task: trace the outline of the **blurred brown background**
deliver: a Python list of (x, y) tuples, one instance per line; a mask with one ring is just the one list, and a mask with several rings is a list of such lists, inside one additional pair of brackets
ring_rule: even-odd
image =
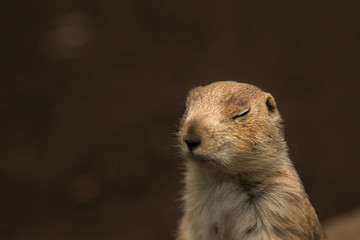
[(321, 220), (327, 219), (360, 206), (360, 156), (358, 140), (360, 136), (359, 86), (360, 22), (358, 1), (210, 1), (88, 0), (18, 1), (2, 0), (0, 4), (0, 87), (0, 239), (16, 240), (147, 239), (171, 239), (175, 232), (177, 220), (180, 216), (181, 160), (176, 152), (174, 134), (187, 91), (192, 87), (220, 80), (235, 80), (254, 84), (274, 94), (286, 124), (286, 130), (292, 158)]

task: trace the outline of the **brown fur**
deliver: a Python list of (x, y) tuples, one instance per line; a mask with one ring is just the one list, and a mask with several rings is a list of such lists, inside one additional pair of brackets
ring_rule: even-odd
[(325, 239), (315, 212), (309, 201), (302, 184), (288, 156), (287, 146), (284, 139), (280, 116), (274, 98), (269, 94), (252, 85), (233, 82), (218, 82), (202, 87), (198, 87), (190, 91), (186, 103), (186, 110), (180, 122), (180, 128), (179, 135), (182, 151), (187, 160), (186, 165), (185, 188), (183, 197), (184, 203), (184, 215), (178, 230), (177, 240), (243, 240), (247, 239), (266, 240), (287, 239), (320, 240)]

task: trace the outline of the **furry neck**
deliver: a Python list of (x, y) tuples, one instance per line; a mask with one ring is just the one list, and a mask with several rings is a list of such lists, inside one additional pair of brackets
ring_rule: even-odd
[(205, 219), (209, 218), (222, 223), (221, 216), (231, 216), (228, 221), (224, 221), (224, 228), (231, 228), (224, 232), (237, 232), (236, 236), (254, 236), (248, 239), (321, 239), (312, 234), (318, 234), (318, 232), (314, 232), (315, 228), (320, 230), (316, 215), (309, 201), (297, 174), (292, 165), (291, 161), (288, 158), (283, 164), (267, 172), (261, 172), (261, 174), (255, 172), (232, 175), (210, 169), (202, 168), (193, 162), (189, 162), (186, 176), (185, 197), (184, 195), (186, 214), (189, 216), (200, 216), (192, 222), (193, 226), (198, 226), (198, 224), (204, 224)]

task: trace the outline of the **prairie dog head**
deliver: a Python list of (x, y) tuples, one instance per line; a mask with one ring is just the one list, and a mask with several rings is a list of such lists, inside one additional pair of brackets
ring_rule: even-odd
[(284, 139), (282, 134), (281, 119), (274, 98), (269, 94), (252, 85), (228, 81), (216, 82), (206, 86), (192, 89), (189, 93), (186, 102), (186, 108), (180, 122), (180, 128), (179, 135), (182, 151), (187, 159), (194, 162), (203, 167), (219, 169), (232, 173), (236, 173), (248, 170), (260, 170), (270, 164), (270, 160), (280, 153), (284, 152), (285, 146)]

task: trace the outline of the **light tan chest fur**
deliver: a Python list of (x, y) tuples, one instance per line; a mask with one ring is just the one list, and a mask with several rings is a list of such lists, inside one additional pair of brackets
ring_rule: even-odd
[(182, 240), (245, 240), (249, 239), (264, 240), (291, 239), (321, 239), (320, 236), (313, 235), (314, 229), (309, 229), (313, 222), (317, 222), (316, 215), (295, 175), (280, 174), (277, 176), (269, 178), (266, 185), (261, 184), (257, 187), (251, 186), (255, 191), (250, 194), (237, 177), (222, 176), (214, 177), (214, 173), (208, 171), (194, 166), (189, 166), (186, 178), (186, 186), (184, 198), (185, 202), (185, 213), (180, 228), (180, 234), (177, 239)]
[(206, 239), (210, 240), (221, 239), (235, 239), (235, 236), (242, 236), (245, 231), (255, 225), (257, 221), (256, 217), (255, 208), (247, 206), (247, 202), (248, 198), (241, 187), (233, 182), (226, 179), (222, 180), (206, 179), (206, 176), (205, 179), (194, 179), (192, 187), (190, 183), (188, 190), (188, 194), (185, 196), (186, 200), (186, 207), (187, 224), (191, 231), (190, 235), (192, 235), (190, 239)]

